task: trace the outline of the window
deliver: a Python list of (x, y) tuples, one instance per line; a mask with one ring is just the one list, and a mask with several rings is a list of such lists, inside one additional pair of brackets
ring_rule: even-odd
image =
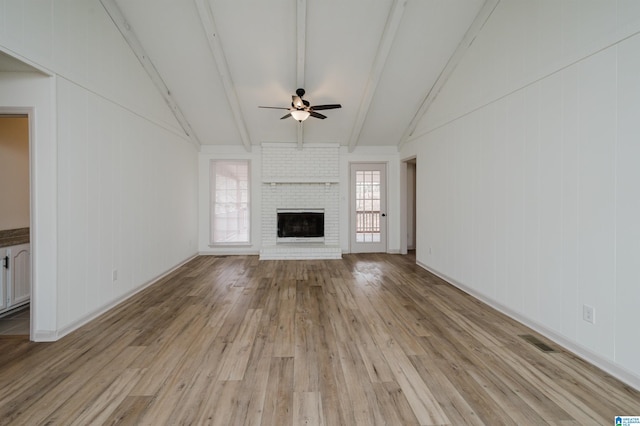
[(211, 160), (211, 244), (235, 244), (242, 243), (246, 244), (250, 242), (250, 214), (249, 191), (249, 172), (250, 162), (246, 160)]

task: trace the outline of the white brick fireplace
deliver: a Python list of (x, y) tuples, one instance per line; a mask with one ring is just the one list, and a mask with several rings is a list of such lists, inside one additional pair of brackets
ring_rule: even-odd
[[(262, 147), (262, 248), (260, 252), (260, 259), (336, 259), (341, 257), (341, 250), (339, 244), (339, 193), (339, 144), (321, 144), (306, 146), (299, 150), (295, 144), (265, 143)], [(285, 243), (277, 243), (277, 209), (316, 210), (325, 210), (324, 243), (295, 242)]]

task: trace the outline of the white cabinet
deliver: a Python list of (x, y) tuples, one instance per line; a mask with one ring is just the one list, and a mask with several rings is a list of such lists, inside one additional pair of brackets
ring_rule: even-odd
[(0, 294), (1, 298), (0, 305), (0, 313), (27, 303), (30, 301), (31, 277), (30, 244), (29, 243), (0, 248), (0, 261), (2, 270), (0, 273)]
[(7, 253), (7, 248), (3, 247), (0, 250), (0, 313), (6, 310), (8, 305), (7, 294), (7, 269), (9, 265), (9, 257)]
[(30, 298), (31, 278), (30, 253), (30, 244), (24, 244), (17, 246), (12, 246), (10, 256), (10, 274), (13, 280), (9, 281), (11, 286), (10, 297), (10, 305), (14, 306), (28, 302)]

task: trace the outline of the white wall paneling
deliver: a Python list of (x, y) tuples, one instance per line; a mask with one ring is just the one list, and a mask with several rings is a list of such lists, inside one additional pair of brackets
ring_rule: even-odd
[(618, 47), (617, 102), (617, 134), (615, 160), (615, 180), (616, 198), (614, 223), (615, 227), (615, 268), (616, 286), (612, 301), (614, 310), (613, 314), (615, 335), (614, 358), (632, 372), (640, 372), (640, 359), (637, 355), (639, 349), (638, 339), (631, 337), (638, 335), (638, 320), (637, 311), (640, 298), (640, 270), (637, 265), (640, 254), (640, 201), (638, 185), (640, 181), (640, 170), (638, 166), (640, 157), (640, 145), (637, 140), (640, 132), (640, 58), (637, 53), (640, 48), (640, 37), (635, 37), (621, 43)]
[(197, 223), (197, 154), (152, 83), (98, 1), (65, 2), (5, 2), (1, 4), (3, 17), (0, 27), (0, 48), (53, 75), (51, 79), (32, 73), (0, 77), (2, 105), (33, 107), (35, 112), (35, 137), (32, 141), (32, 233), (35, 305), (33, 335), (36, 340), (49, 340), (58, 338), (149, 283), (196, 253)]
[[(63, 330), (78, 320), (100, 310), (105, 304), (130, 293), (195, 253), (197, 181), (195, 151), (185, 140), (64, 79), (58, 79), (58, 176), (59, 228), (58, 323)], [(114, 270), (118, 278), (113, 280)]]
[[(639, 300), (637, 261), (640, 256), (640, 229), (637, 218), (640, 214), (638, 127), (640, 108), (640, 8), (628, 2), (501, 2), (418, 127), (418, 136), (404, 146), (400, 156), (418, 155), (417, 204), (417, 261), (472, 293), (551, 336), (629, 383), (640, 386), (639, 342), (633, 304)], [(584, 322), (581, 311), (585, 304), (595, 308), (595, 323)]]

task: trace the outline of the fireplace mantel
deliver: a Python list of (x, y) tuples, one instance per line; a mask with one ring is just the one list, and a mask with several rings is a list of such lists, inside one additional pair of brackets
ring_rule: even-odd
[(268, 178), (263, 178), (262, 182), (268, 184), (334, 184), (339, 183), (339, 178), (313, 177), (266, 177)]

